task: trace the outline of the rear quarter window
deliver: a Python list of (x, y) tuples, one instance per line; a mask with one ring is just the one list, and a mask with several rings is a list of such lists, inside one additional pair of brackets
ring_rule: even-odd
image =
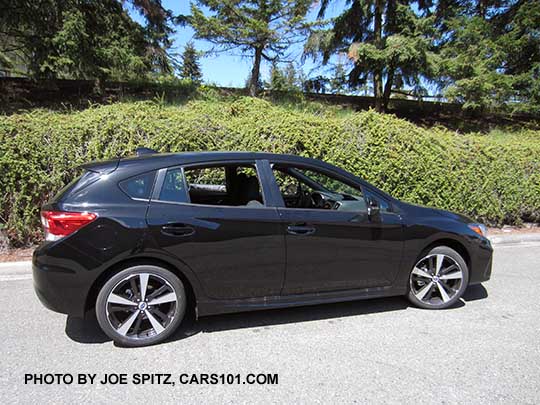
[(72, 171), (74, 179), (57, 192), (52, 201), (58, 201), (71, 194), (81, 190), (93, 183), (99, 179), (99, 173), (89, 171), (85, 171), (81, 174), (81, 170), (77, 168)]
[(141, 199), (149, 199), (152, 191), (155, 175), (155, 171), (151, 171), (153, 172), (144, 173), (127, 179), (120, 182), (119, 186), (123, 192), (132, 198)]

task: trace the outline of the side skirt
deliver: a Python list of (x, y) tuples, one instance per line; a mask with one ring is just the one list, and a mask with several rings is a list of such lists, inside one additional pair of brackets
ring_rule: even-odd
[(402, 295), (406, 295), (406, 288), (397, 288), (390, 286), (385, 287), (377, 287), (354, 290), (347, 290), (328, 292), (279, 296), (272, 296), (230, 300), (215, 300), (199, 301), (197, 304), (197, 312), (198, 316), (203, 316), (228, 313), (254, 311), (290, 307), (314, 305), (358, 300)]

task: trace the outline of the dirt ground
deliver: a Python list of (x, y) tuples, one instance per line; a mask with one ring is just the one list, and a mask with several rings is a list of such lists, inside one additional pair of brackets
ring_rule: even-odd
[(0, 262), (9, 262), (24, 261), (31, 260), (33, 252), (36, 246), (31, 247), (18, 249), (10, 249), (8, 253), (0, 254)]

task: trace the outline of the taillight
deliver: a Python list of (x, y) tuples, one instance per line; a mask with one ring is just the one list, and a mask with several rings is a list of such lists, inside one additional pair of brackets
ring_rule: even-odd
[(85, 212), (72, 212), (50, 211), (41, 211), (41, 221), (44, 228), (46, 240), (57, 240), (73, 233), (96, 219), (97, 215), (93, 213)]

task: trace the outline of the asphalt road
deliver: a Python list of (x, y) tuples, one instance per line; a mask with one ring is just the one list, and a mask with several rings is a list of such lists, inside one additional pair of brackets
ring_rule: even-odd
[[(26, 266), (0, 270), (0, 303), (2, 326), (0, 373), (0, 403), (145, 403), (345, 403), (536, 403), (540, 403), (540, 301), (538, 295), (540, 284), (540, 244), (502, 245), (496, 248), (492, 281), (469, 289), (464, 300), (458, 307), (443, 311), (431, 311), (412, 308), (400, 297), (320, 306), (210, 317), (184, 326), (169, 343), (152, 347), (132, 349), (118, 348), (100, 332), (95, 322), (85, 322), (48, 311), (36, 299)], [(43, 385), (25, 384), (25, 373), (96, 373), (99, 380), (107, 373), (127, 373), (128, 385), (101, 384), (96, 381), (93, 385), (63, 384)], [(179, 374), (224, 373), (240, 374), (242, 383), (248, 373), (278, 373), (278, 384), (186, 385), (178, 383)], [(171, 373), (176, 385), (134, 384), (133, 376), (138, 373)]]

